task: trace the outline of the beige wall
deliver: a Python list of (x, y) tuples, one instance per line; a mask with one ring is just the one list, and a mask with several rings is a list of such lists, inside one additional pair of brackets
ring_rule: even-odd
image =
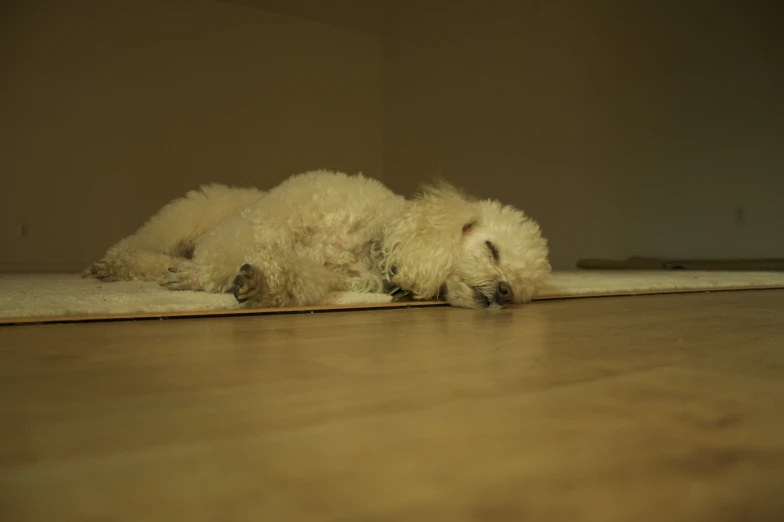
[[(382, 51), (378, 35), (270, 13), (251, 5), (205, 0), (131, 0), (103, 1), (15, 0), (0, 7), (0, 175), (0, 270), (80, 270), (114, 241), (136, 229), (158, 206), (201, 183), (217, 181), (232, 184), (271, 185), (293, 172), (321, 167), (380, 174), (382, 159)], [(18, 237), (18, 225), (24, 224), (27, 237)]]
[[(554, 265), (571, 268), (578, 257), (639, 255), (731, 257), (750, 256), (784, 256), (784, 46), (782, 9), (771, 2), (714, 1), (678, 2), (580, 1), (410, 1), (385, 41), (385, 174), (394, 188), (408, 192), (430, 174), (440, 174), (482, 196), (498, 197), (523, 207), (540, 220), (551, 241)], [(737, 222), (737, 208), (745, 209), (745, 226)]]
[[(279, 0), (137, 0), (62, 2), (55, 0), (15, 0), (0, 7), (0, 175), (0, 270), (78, 270), (170, 199), (205, 181), (267, 186), (294, 172), (320, 166), (379, 175), (395, 189), (408, 194), (431, 175), (443, 175), (480, 196), (497, 197), (525, 208), (540, 221), (551, 240), (554, 265), (569, 268), (578, 257), (644, 255), (725, 257), (784, 256), (784, 71), (784, 19), (774, 2), (709, 1), (645, 3), (621, 1), (396, 0), (358, 5), (359, 0), (341, 0), (329, 13), (318, 0), (302, 0), (292, 5)], [(25, 224), (26, 237), (18, 237), (18, 224)]]

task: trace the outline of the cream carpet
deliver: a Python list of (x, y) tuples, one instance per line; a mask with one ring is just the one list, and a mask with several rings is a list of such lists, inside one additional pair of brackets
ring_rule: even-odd
[[(23, 275), (8, 274), (0, 276), (0, 322), (14, 322), (13, 318), (41, 318), (145, 315), (186, 315), (194, 313), (239, 310), (234, 298), (229, 294), (218, 295), (199, 292), (171, 291), (161, 289), (157, 284), (132, 282), (106, 283), (83, 279), (76, 275), (32, 274)], [(784, 272), (607, 271), (592, 270), (556, 271), (547, 286), (536, 299), (544, 299), (681, 292), (776, 288), (784, 288)], [(414, 306), (431, 306), (436, 303), (413, 303)], [(368, 307), (385, 305), (368, 303)]]

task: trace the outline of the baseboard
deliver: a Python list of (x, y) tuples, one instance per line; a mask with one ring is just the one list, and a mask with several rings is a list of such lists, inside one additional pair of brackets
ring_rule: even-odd
[(582, 269), (619, 270), (687, 270), (712, 271), (784, 271), (784, 259), (770, 258), (744, 259), (671, 259), (634, 256), (623, 260), (601, 259), (580, 259), (577, 263), (577, 268)]

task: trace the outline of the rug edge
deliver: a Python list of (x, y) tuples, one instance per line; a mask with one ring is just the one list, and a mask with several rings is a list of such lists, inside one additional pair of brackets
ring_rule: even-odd
[[(371, 304), (276, 308), (215, 310), (168, 312), (159, 312), (95, 315), (90, 316), (80, 315), (64, 315), (17, 317), (0, 317), (0, 326), (67, 323), (110, 322), (119, 321), (181, 319), (215, 317), (262, 316), (375, 310), (421, 308), (448, 306), (444, 301), (412, 301)], [(701, 288), (681, 288), (586, 292), (570, 294), (564, 293), (555, 293), (536, 296), (532, 301), (537, 302), (576, 299), (663, 295), (765, 290), (784, 290), (784, 283), (754, 285)]]

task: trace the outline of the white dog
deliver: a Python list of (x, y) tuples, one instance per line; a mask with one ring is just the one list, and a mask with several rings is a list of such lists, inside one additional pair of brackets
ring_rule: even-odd
[(395, 194), (375, 179), (325, 171), (295, 175), (268, 192), (217, 185), (206, 186), (168, 204), (135, 233), (110, 248), (103, 258), (89, 267), (84, 274), (106, 281), (129, 280), (157, 281), (167, 289), (233, 293), (237, 301), (259, 307), (305, 306), (339, 302), (366, 302), (390, 300), (399, 291), (419, 300), (440, 299), (458, 307), (485, 308), (529, 301), (550, 272), (547, 244), (537, 223), (518, 210), (491, 200), (475, 201), (445, 183), (427, 188), (411, 201)]

